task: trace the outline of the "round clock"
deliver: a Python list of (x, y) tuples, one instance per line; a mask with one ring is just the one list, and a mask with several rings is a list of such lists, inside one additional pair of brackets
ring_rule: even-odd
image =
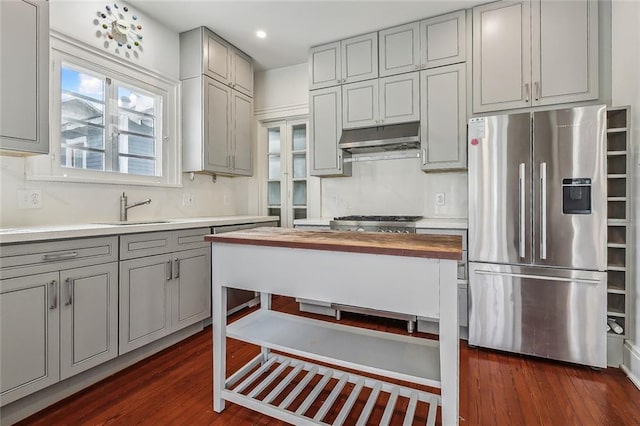
[(105, 5), (104, 11), (98, 11), (98, 15), (99, 19), (95, 21), (103, 30), (100, 34), (105, 36), (107, 40), (105, 47), (111, 40), (119, 47), (125, 47), (130, 50), (136, 48), (140, 49), (143, 40), (142, 31), (142, 26), (139, 22), (137, 16), (130, 13), (130, 9), (126, 6), (121, 7), (116, 3)]

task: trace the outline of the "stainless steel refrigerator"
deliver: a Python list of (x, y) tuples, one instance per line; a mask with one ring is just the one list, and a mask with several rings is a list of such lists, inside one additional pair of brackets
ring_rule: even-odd
[(469, 303), (469, 344), (474, 345), (606, 368), (606, 245), (607, 233), (605, 124), (606, 106), (591, 106), (578, 108), (473, 118), (469, 122), (468, 140), (469, 212)]

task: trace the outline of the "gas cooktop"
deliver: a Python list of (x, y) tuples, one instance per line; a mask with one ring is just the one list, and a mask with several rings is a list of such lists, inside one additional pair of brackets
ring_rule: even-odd
[(422, 219), (422, 216), (415, 216), (393, 215), (386, 216), (384, 215), (351, 215), (349, 216), (335, 217), (334, 220), (337, 221), (351, 221), (384, 222), (414, 222)]

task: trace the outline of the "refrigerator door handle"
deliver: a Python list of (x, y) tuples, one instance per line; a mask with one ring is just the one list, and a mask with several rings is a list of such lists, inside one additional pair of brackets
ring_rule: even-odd
[(525, 224), (525, 163), (520, 163), (519, 166), (519, 256), (523, 259), (525, 256), (525, 231), (526, 233)]
[(540, 235), (540, 259), (547, 259), (547, 189), (546, 185), (547, 181), (547, 163), (543, 161), (540, 165)]
[(578, 282), (588, 284), (599, 284), (601, 281), (597, 279), (579, 278), (569, 278), (554, 276), (539, 275), (527, 274), (523, 274), (482, 270), (478, 269), (473, 272), (479, 275), (504, 276), (519, 278), (535, 279), (549, 281), (572, 282)]

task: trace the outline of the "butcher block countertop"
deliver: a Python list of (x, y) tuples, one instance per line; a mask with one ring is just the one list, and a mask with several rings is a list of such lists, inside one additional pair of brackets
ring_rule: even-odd
[(265, 227), (206, 236), (205, 240), (213, 243), (217, 242), (248, 245), (307, 249), (316, 250), (337, 251), (440, 259), (462, 260), (462, 240), (460, 236), (444, 235), (405, 234), (397, 233), (314, 230), (278, 228), (269, 228)]

